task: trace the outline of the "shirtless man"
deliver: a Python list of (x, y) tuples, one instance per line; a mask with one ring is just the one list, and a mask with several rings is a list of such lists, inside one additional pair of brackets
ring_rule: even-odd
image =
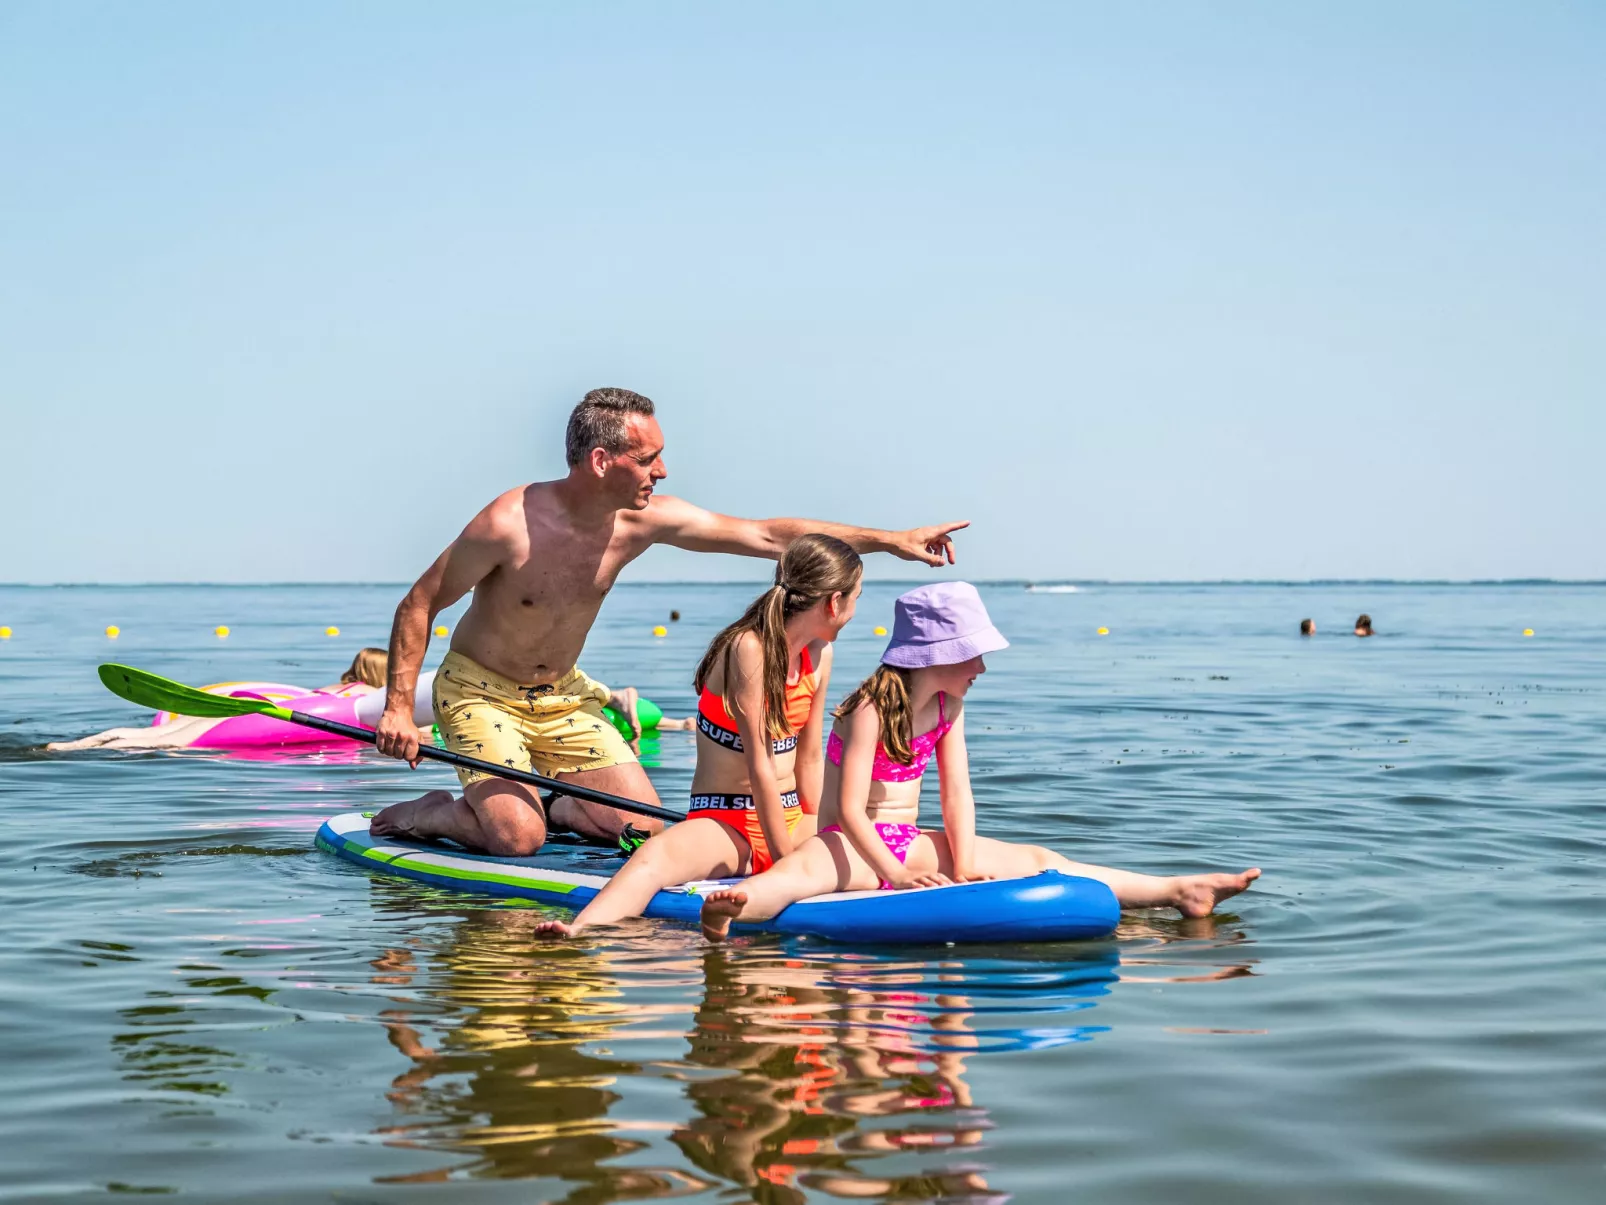
[[(963, 522), (892, 532), (800, 519), (747, 520), (718, 515), (653, 490), (668, 475), (662, 459), (663, 436), (650, 399), (620, 388), (590, 391), (570, 415), (566, 441), (568, 476), (509, 490), (483, 509), (408, 592), (396, 611), (390, 645), (386, 709), (376, 730), (379, 751), (417, 765), (419, 738), (410, 707), (435, 616), (471, 590), (474, 596), (435, 679), (434, 704), (441, 734), (454, 751), (644, 802), (659, 800), (636, 756), (600, 711), (606, 692), (575, 664), (593, 623), (620, 570), (653, 544), (777, 559), (795, 537), (813, 531), (839, 537), (861, 552), (882, 551), (935, 566), (954, 562), (951, 533), (968, 525)], [(550, 824), (601, 842), (616, 842), (629, 823), (644, 838), (663, 826), (608, 807), (560, 796), (548, 813), (534, 788), (478, 771), (458, 769), (464, 795), (438, 791), (383, 809), (370, 824), (374, 836), (443, 837), (489, 854), (525, 856), (542, 847)]]

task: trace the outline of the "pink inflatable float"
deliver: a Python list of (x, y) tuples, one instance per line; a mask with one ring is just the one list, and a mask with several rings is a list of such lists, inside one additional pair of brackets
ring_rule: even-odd
[[(229, 697), (263, 699), (312, 716), (369, 728), (376, 726), (383, 707), (384, 692), (359, 682), (322, 690), (269, 682), (231, 682), (202, 687), (208, 693)], [(222, 719), (199, 732), (187, 747), (214, 749), (245, 749), (290, 746), (348, 746), (358, 742), (317, 730), (256, 714)], [(414, 705), (415, 722), (426, 727), (434, 722), (430, 700), (433, 673), (421, 675)], [(180, 717), (168, 712), (158, 712), (152, 726), (167, 724)]]

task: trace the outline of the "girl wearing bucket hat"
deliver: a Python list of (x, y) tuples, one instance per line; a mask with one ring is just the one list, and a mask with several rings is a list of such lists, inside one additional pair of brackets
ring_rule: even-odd
[(819, 533), (792, 540), (777, 566), (774, 584), (712, 640), (693, 678), (698, 693), (697, 758), (687, 819), (649, 838), (572, 922), (548, 921), (536, 928), (543, 937), (574, 936), (588, 927), (640, 915), (657, 891), (677, 883), (761, 872), (811, 834), (822, 796), (823, 766), (821, 751), (833, 641), (853, 616), (861, 585), (862, 559), (847, 543)]
[[(1172, 906), (1188, 917), (1208, 915), (1220, 900), (1243, 891), (1261, 872), (1160, 877), (1076, 863), (1049, 849), (976, 836), (964, 725), (964, 697), (985, 669), (984, 655), (1009, 646), (991, 621), (974, 585), (951, 581), (914, 589), (897, 599), (893, 633), (877, 670), (840, 705), (828, 745), (819, 833), (773, 867), (742, 886), (709, 894), (702, 911), (704, 934), (722, 940), (732, 921), (766, 919), (800, 898), (835, 891), (923, 888), (980, 879), (1025, 877), (1049, 869), (1100, 880), (1110, 886), (1124, 907)], [(920, 783), (933, 755), (938, 766), (943, 828), (923, 830), (918, 823)]]

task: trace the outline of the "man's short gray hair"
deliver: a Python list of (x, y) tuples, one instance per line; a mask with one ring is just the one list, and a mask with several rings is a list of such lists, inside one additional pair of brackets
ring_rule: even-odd
[(654, 403), (645, 396), (621, 388), (599, 388), (589, 391), (571, 413), (566, 431), (566, 460), (571, 469), (583, 462), (594, 448), (601, 448), (613, 455), (621, 454), (627, 446), (626, 427), (628, 415), (653, 416)]

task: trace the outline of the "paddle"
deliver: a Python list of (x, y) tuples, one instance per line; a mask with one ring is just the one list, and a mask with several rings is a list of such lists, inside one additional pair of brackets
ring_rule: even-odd
[[(371, 744), (376, 743), (375, 731), (313, 716), (276, 705), (266, 700), (215, 695), (136, 668), (109, 663), (100, 665), (98, 675), (106, 687), (121, 698), (145, 707), (193, 717), (216, 718), (258, 714)], [(421, 757), (487, 772), (501, 778), (537, 786), (566, 796), (670, 822), (682, 820), (684, 816), (674, 811), (520, 770), (421, 744), (418, 751)]]

